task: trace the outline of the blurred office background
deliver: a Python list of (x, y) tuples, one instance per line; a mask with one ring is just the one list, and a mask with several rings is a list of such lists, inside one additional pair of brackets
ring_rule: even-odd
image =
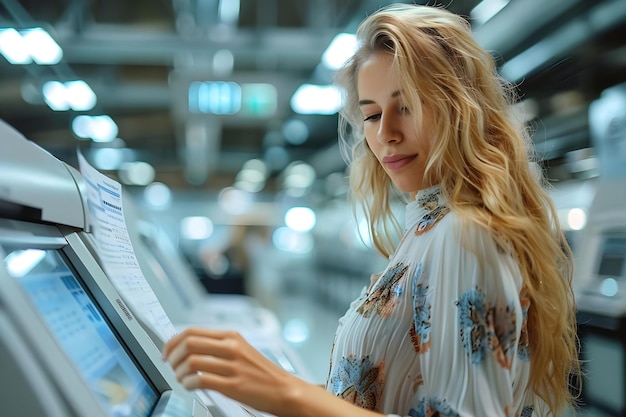
[[(385, 262), (369, 245), (367, 232), (346, 202), (346, 169), (338, 151), (336, 130), (339, 95), (330, 84), (334, 70), (348, 57), (354, 45), (354, 29), (363, 18), (388, 0), (0, 0), (0, 118), (58, 158), (77, 167), (77, 150), (96, 168), (125, 185), (144, 219), (170, 240), (210, 292), (249, 294), (280, 317), (284, 337), (301, 354), (317, 382), (324, 383), (335, 326), (353, 298)], [(626, 229), (619, 215), (626, 193), (626, 2), (622, 0), (449, 0), (443, 6), (468, 18), (480, 44), (493, 53), (502, 76), (518, 85), (521, 101), (517, 104), (534, 130), (533, 139), (553, 188), (552, 193), (577, 256), (585, 256), (576, 283), (580, 297), (582, 348), (589, 375), (582, 416), (626, 415), (624, 311), (626, 307), (625, 278)], [(589, 222), (600, 225), (605, 220), (614, 225), (602, 228), (611, 238), (594, 243), (584, 242)], [(601, 248), (589, 259), (588, 243)], [(613, 184), (599, 192), (598, 182)]]

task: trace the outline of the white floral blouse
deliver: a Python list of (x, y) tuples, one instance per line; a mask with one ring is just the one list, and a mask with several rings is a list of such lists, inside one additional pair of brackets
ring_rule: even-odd
[[(522, 278), (515, 260), (498, 247), (489, 233), (477, 225), (461, 224), (460, 218), (446, 207), (438, 185), (419, 192), (414, 200), (407, 205), (404, 236), (383, 273), (372, 277), (373, 285), (363, 291), (340, 320), (333, 347), (327, 390), (361, 407), (392, 416), (490, 416), (529, 417), (533, 415), (533, 395), (526, 390), (530, 365), (527, 348), (526, 317), (529, 301), (522, 293)], [(534, 415), (544, 415), (535, 409)]]

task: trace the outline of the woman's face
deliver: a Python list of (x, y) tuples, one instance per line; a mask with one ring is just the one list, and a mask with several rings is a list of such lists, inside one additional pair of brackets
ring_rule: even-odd
[(364, 134), (369, 147), (396, 187), (414, 197), (418, 191), (431, 185), (424, 183), (424, 171), (430, 147), (430, 134), (428, 126), (427, 113), (424, 114), (422, 126), (416, 130), (414, 126), (414, 117), (404, 101), (403, 94), (399, 79), (392, 70), (392, 55), (377, 52), (364, 61), (357, 74), (357, 83), (359, 103), (364, 121)]

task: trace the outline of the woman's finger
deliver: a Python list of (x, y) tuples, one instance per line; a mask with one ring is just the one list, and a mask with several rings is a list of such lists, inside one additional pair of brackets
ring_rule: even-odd
[(187, 356), (195, 354), (199, 354), (212, 356), (227, 359), (232, 359), (235, 352), (236, 341), (229, 341), (232, 339), (217, 339), (201, 335), (186, 335), (183, 339), (179, 341), (173, 349), (170, 349), (164, 358), (175, 368), (180, 362), (184, 361)]
[(188, 338), (193, 336), (197, 336), (203, 338), (221, 340), (232, 337), (237, 333), (232, 331), (210, 329), (199, 327), (189, 327), (182, 332), (171, 339), (164, 345), (163, 354), (164, 358), (169, 357), (173, 350)]
[(174, 369), (177, 379), (180, 380), (189, 375), (201, 373), (206, 373), (226, 376), (230, 376), (234, 375), (232, 364), (229, 362), (213, 356), (194, 354), (195, 355), (190, 355), (176, 367)]
[(183, 386), (189, 390), (200, 389), (207, 389), (225, 392), (224, 388), (228, 383), (227, 377), (209, 373), (194, 373), (186, 375), (179, 380)]

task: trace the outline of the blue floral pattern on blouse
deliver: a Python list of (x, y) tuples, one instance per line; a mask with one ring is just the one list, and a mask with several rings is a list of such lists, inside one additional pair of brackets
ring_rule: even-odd
[(516, 341), (516, 318), (515, 311), (508, 306), (492, 306), (487, 303), (483, 292), (476, 288), (462, 294), (458, 303), (461, 337), (465, 350), (471, 356), (471, 362), (475, 365), (480, 365), (488, 352), (494, 352), (498, 362), (502, 367), (510, 369), (512, 362), (513, 351)]
[(441, 190), (437, 188), (430, 193), (426, 193), (417, 197), (418, 205), (428, 211), (419, 221), (415, 229), (415, 235), (421, 235), (432, 229), (432, 227), (450, 211), (449, 208), (444, 205), (439, 205), (439, 201), (441, 194)]
[(431, 305), (428, 296), (429, 288), (428, 284), (420, 281), (423, 269), (423, 266), (420, 262), (415, 272), (412, 284), (412, 296), (414, 313), (413, 322), (409, 332), (412, 343), (416, 353), (424, 353), (429, 349), (430, 343), (431, 319)]
[(391, 313), (398, 302), (399, 296), (402, 294), (403, 288), (400, 281), (405, 275), (409, 265), (399, 263), (386, 271), (379, 279), (380, 282), (374, 284), (373, 291), (369, 294), (364, 302), (356, 311), (365, 317), (369, 317), (374, 310), (381, 317), (388, 317)]
[(369, 410), (377, 410), (377, 406), (382, 392), (384, 378), (383, 371), (383, 364), (375, 366), (368, 357), (360, 359), (351, 356), (346, 358), (342, 358), (338, 365), (338, 370), (331, 378), (329, 382), (332, 389), (333, 394), (353, 404)]
[(409, 417), (433, 417), (437, 416), (458, 417), (458, 413), (453, 409), (450, 406), (445, 399), (439, 399), (432, 397), (424, 397), (419, 403), (415, 409), (412, 408), (409, 412)]

